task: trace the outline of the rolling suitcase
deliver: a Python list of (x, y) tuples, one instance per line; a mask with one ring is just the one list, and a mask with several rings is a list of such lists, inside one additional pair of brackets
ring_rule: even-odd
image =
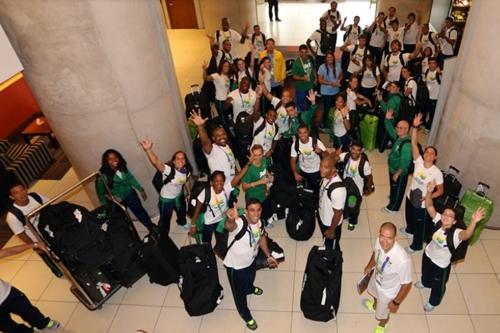
[(456, 201), (459, 196), (462, 186), (462, 185), (458, 179), (459, 170), (450, 164), (448, 171), (443, 171), (444, 178), (444, 182), (443, 187), (444, 187), (444, 191), (443, 195), (439, 197), (434, 200), (434, 206), (439, 213), (443, 212), (444, 208), (449, 207), (453, 207), (456, 205)]
[(201, 91), (200, 86), (196, 84), (195, 85), (191, 85), (190, 89), (190, 93), (186, 95), (184, 99), (185, 103), (186, 111), (186, 116), (189, 120), (192, 110), (200, 111), (202, 117), (211, 119), (211, 111), (209, 102), (205, 92)]
[(298, 199), (296, 204), (290, 207), (289, 213), (286, 219), (286, 228), (287, 232), (292, 239), (300, 241), (304, 241), (310, 239), (314, 233), (316, 221), (315, 214), (317, 208), (318, 198), (311, 190), (303, 189), (298, 189), (297, 195)]
[(342, 264), (343, 260), (341, 251), (323, 247), (313, 246), (309, 253), (302, 284), (302, 289), (300, 303), (301, 309), (305, 317), (311, 320), (325, 322), (335, 318), (339, 307), (341, 290), (342, 270)]
[(161, 238), (159, 242), (153, 237), (149, 235), (144, 238), (141, 253), (141, 257), (145, 267), (151, 283), (156, 283), (164, 286), (178, 282), (179, 272), (178, 258), (179, 250), (173, 241), (167, 236)]
[(374, 115), (366, 114), (360, 122), (359, 127), (361, 135), (361, 139), (365, 151), (371, 151), (375, 149), (377, 134), (378, 123), (379, 121), (378, 117)]
[(468, 225), (470, 224), (472, 215), (476, 210), (477, 208), (481, 207), (486, 210), (484, 218), (479, 222), (477, 223), (476, 227), (472, 236), (469, 240), (469, 244), (472, 245), (478, 240), (482, 231), (491, 217), (493, 212), (493, 203), (491, 199), (486, 196), (486, 192), (489, 190), (490, 186), (484, 183), (479, 182), (477, 187), (475, 191), (470, 189), (466, 190), (464, 195), (460, 201), (460, 205), (461, 205), (465, 208), (464, 219), (465, 224)]

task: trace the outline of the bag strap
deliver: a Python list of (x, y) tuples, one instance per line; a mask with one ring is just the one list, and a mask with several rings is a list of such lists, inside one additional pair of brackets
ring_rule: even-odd
[(256, 136), (264, 130), (266, 126), (266, 121), (263, 117), (263, 121), (255, 130), (253, 134), (255, 138), (255, 136)]
[(41, 205), (43, 204), (43, 201), (40, 195), (34, 192), (31, 192), (27, 194), (30, 196)]
[[(25, 216), (23, 212), (13, 204), (8, 208), (8, 212), (12, 213), (23, 225), (23, 226), (26, 225), (25, 220)], [(30, 196), (37, 202), (41, 205), (43, 204), (43, 201), (39, 194), (33, 192), (27, 193), (29, 197)]]
[(329, 199), (331, 199), (331, 194), (334, 190), (338, 188), (345, 187), (345, 185), (343, 181), (339, 181), (341, 182), (335, 182), (330, 185), (327, 190), (327, 194)]
[(175, 167), (173, 165), (167, 164), (170, 168), (170, 171), (166, 178), (164, 179), (163, 184), (164, 185), (165, 185), (172, 181), (175, 177)]
[(244, 235), (247, 231), (248, 225), (248, 221), (244, 215), (243, 215), (239, 217), (242, 219), (243, 223), (242, 229), (237, 233), (231, 243), (228, 245), (226, 254), (227, 253), (228, 253), (230, 249), (235, 243), (237, 241), (238, 241), (243, 238)]

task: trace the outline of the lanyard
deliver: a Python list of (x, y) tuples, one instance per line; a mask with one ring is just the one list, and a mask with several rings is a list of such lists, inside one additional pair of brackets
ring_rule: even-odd
[[(390, 258), (391, 257), (387, 256), (384, 261), (379, 271), (378, 269), (377, 269), (381, 274), (383, 273), (386, 267), (390, 260)], [(377, 253), (376, 263), (377, 268), (378, 266), (379, 258), (382, 251), (383, 250), (379, 250), (378, 255)]]
[(246, 99), (244, 99), (242, 94), (239, 92), (238, 92), (241, 100), (241, 104), (243, 106), (241, 107), (250, 106), (251, 103), (250, 102), (251, 99), (250, 92), (246, 93), (248, 94), (248, 98)]

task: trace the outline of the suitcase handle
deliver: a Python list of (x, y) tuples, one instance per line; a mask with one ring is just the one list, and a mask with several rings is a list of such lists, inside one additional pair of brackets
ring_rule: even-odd
[(190, 88), (191, 94), (194, 95), (196, 91), (196, 94), (200, 94), (201, 93), (200, 86), (197, 84), (193, 84), (195, 85), (191, 85)]
[(449, 171), (453, 170), (457, 175), (458, 175), (460, 171), (455, 167), (452, 165), (449, 166)]
[(486, 196), (486, 194), (490, 188), (491, 187), (487, 184), (482, 182), (478, 182), (478, 184), (476, 188), (476, 193), (481, 196), (484, 197)]

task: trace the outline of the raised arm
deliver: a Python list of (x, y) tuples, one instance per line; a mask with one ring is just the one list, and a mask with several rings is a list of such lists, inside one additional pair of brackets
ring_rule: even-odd
[(347, 19), (347, 15), (343, 20), (340, 28), (341, 31), (347, 31), (347, 27), (346, 29), (345, 24)]
[(466, 230), (462, 230), (459, 234), (459, 238), (462, 240), (467, 240), (471, 237), (472, 237), (474, 230), (478, 222), (482, 220), (484, 218), (486, 211), (483, 207), (478, 207), (472, 216), (471, 221)]
[(317, 54), (317, 52), (312, 48), (311, 44), (312, 40), (308, 38), (306, 42), (307, 47), (308, 47), (312, 54), (316, 56)]
[(203, 72), (202, 73), (204, 82), (205, 81), (213, 81), (213, 77), (212, 76), (207, 74), (208, 65), (205, 61), (202, 65), (202, 68)]
[(432, 193), (434, 190), (436, 185), (434, 181), (432, 181), (427, 184), (427, 192), (425, 198), (425, 206), (428, 213), (432, 220), (433, 219), (434, 219), (437, 213), (437, 212), (433, 204)]
[(212, 150), (212, 142), (210, 138), (209, 137), (204, 125), (207, 120), (207, 118), (203, 119), (201, 116), (201, 112), (192, 111), (191, 113), (191, 117), (190, 118), (196, 126), (198, 130), (199, 135), (202, 146), (203, 151), (207, 154), (210, 154)]
[(422, 123), (422, 113), (420, 113), (415, 116), (413, 123), (411, 131), (411, 138), (412, 154), (413, 160), (417, 160), (420, 156), (420, 152), (418, 146), (418, 129), (419, 127)]
[(242, 30), (240, 42), (242, 44), (244, 43), (246, 38), (248, 38), (248, 30), (250, 26), (250, 23), (247, 21), (245, 24), (245, 25)]
[(231, 208), (226, 211), (227, 218), (224, 226), (227, 231), (234, 231), (236, 228), (237, 227), (236, 220), (239, 216), (238, 213), (237, 208)]
[(397, 138), (397, 136), (396, 131), (392, 122), (393, 116), (393, 111), (390, 109), (388, 109), (386, 113), (384, 124), (387, 132), (390, 136), (392, 139), (396, 140)]
[(37, 250), (39, 245), (40, 244), (31, 242), (26, 244), (1, 249), (0, 250), (0, 258), (4, 258), (12, 256), (23, 252), (27, 250), (32, 249)]
[(153, 141), (146, 139), (143, 140), (139, 142), (148, 157), (149, 160), (154, 167), (159, 171), (163, 173), (165, 169), (165, 167), (164, 163), (160, 161), (160, 160), (157, 156), (152, 149), (153, 145)]
[(417, 43), (415, 49), (412, 53), (408, 55), (409, 59), (409, 61), (412, 60), (416, 59), (419, 55), (422, 48), (422, 43), (418, 42)]
[(213, 56), (216, 56), (218, 52), (218, 47), (216, 43), (215, 38), (212, 36), (207, 34), (207, 37), (209, 40), (210, 49)]

